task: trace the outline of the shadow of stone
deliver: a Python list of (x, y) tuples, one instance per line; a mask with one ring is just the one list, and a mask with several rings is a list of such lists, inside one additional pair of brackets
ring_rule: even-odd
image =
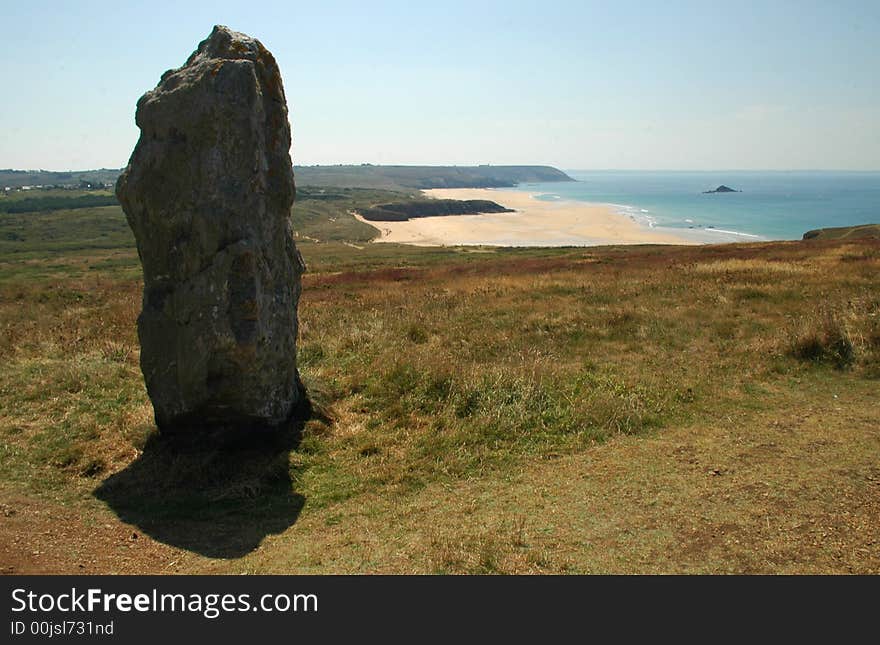
[(267, 535), (281, 533), (295, 523), (306, 499), (294, 491), (289, 469), (289, 455), (299, 444), (304, 424), (311, 416), (311, 406), (307, 399), (291, 420), (276, 429), (226, 428), (209, 432), (202, 428), (169, 436), (157, 434), (149, 440), (142, 454), (128, 467), (104, 480), (92, 494), (109, 505), (122, 521), (135, 525), (143, 532), (161, 542), (214, 558), (238, 558), (254, 550)]

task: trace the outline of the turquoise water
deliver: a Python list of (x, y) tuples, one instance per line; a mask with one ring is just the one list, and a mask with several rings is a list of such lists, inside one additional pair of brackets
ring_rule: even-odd
[[(759, 239), (800, 239), (806, 231), (817, 228), (880, 222), (880, 172), (744, 172), (578, 171), (566, 171), (578, 182), (522, 184), (517, 189), (539, 194), (538, 199), (553, 200), (558, 199), (613, 204), (619, 212), (645, 225), (686, 235), (705, 241), (719, 241)], [(723, 184), (743, 192), (737, 193), (701, 194)]]

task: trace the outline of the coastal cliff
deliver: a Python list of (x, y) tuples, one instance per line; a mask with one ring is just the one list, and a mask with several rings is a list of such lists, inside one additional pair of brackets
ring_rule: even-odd
[(880, 224), (866, 224), (862, 225), (845, 227), (833, 227), (810, 230), (803, 235), (803, 240), (819, 240), (842, 239), (880, 238)]

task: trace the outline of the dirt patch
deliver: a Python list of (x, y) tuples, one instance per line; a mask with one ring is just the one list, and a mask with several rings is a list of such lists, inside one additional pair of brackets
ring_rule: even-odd
[(114, 516), (91, 509), (87, 512), (33, 498), (16, 495), (5, 494), (0, 525), (0, 574), (106, 574), (173, 573), (183, 571), (192, 558), (186, 553), (154, 541), (134, 527), (120, 522)]

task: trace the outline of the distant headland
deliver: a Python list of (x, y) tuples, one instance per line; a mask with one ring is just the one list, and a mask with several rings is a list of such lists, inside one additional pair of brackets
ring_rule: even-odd
[[(332, 165), (294, 166), (297, 185), (332, 187), (353, 187), (398, 190), (417, 190), (443, 188), (500, 188), (513, 187), (521, 183), (548, 182), (570, 182), (575, 180), (562, 171), (550, 166), (420, 166), (359, 164), (361, 165)], [(43, 170), (22, 170), (0, 169), (0, 188), (50, 187), (59, 188), (112, 187), (122, 169), (108, 169), (60, 172)]]
[(716, 189), (712, 190), (703, 191), (703, 194), (726, 193), (735, 193), (743, 191), (733, 189), (725, 185), (719, 185)]
[(445, 188), (500, 188), (513, 187), (521, 183), (548, 182), (569, 182), (576, 181), (560, 170), (549, 166), (494, 166), (490, 165), (470, 166), (391, 166), (365, 164), (361, 165), (319, 166), (295, 166), (297, 184), (335, 187), (339, 186), (393, 189), (415, 189), (419, 190)]

